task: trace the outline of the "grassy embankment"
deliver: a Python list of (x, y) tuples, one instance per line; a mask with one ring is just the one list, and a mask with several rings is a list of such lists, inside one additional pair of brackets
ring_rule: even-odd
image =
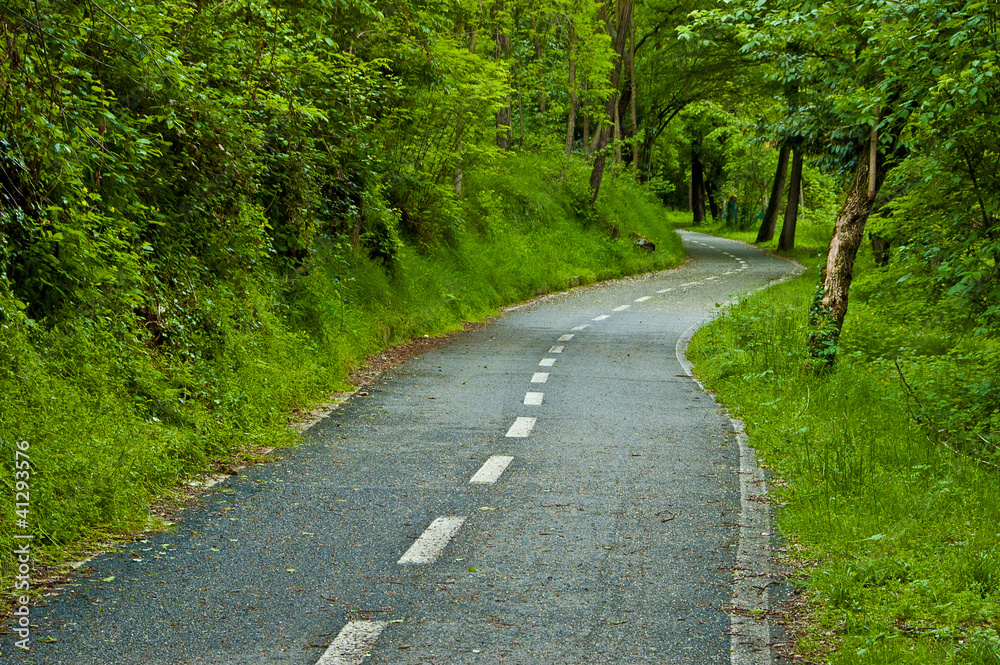
[(797, 648), (813, 660), (836, 663), (1000, 663), (1000, 472), (998, 466), (1000, 344), (935, 324), (932, 317), (913, 318), (913, 307), (931, 305), (888, 270), (875, 268), (869, 251), (863, 251), (835, 367), (823, 375), (809, 370), (806, 348), (808, 311), (819, 280), (816, 252), (797, 253), (809, 269), (798, 279), (761, 292), (729, 308), (696, 334), (689, 351), (699, 377), (745, 424), (763, 462), (774, 470), (777, 520), (794, 556), (805, 564), (797, 581), (807, 590), (809, 625)]
[[(565, 289), (575, 275), (584, 283), (676, 265), (682, 258), (681, 246), (661, 207), (638, 186), (608, 174), (596, 210), (588, 207), (586, 165), (537, 155), (513, 156), (489, 171), (467, 174), (463, 201), (464, 225), (453, 229), (451, 242), (422, 250), (403, 244), (391, 272), (349, 247), (327, 243), (305, 274), (291, 278), (264, 271), (242, 284), (196, 279), (176, 286), (177, 298), (160, 306), (153, 323), (171, 331), (175, 344), (153, 344), (141, 324), (80, 318), (51, 329), (10, 315), (17, 303), (0, 302), (0, 442), (4, 451), (0, 563), (5, 590), (13, 572), (14, 442), (28, 441), (32, 468), (29, 521), (37, 558), (49, 563), (64, 561), (84, 544), (151, 526), (149, 503), (220, 460), (248, 455), (254, 448), (293, 445), (297, 438), (287, 426), (290, 412), (346, 387), (348, 370), (387, 345), (459, 328), (462, 321), (482, 319), (503, 306), (542, 291)], [(657, 243), (653, 254), (634, 249), (628, 232), (639, 232)], [(607, 232), (615, 225), (622, 232), (616, 241)]]

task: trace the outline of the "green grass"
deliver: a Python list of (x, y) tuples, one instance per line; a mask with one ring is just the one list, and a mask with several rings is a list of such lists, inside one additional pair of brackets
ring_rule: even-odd
[[(765, 464), (774, 470), (779, 527), (806, 566), (799, 580), (815, 597), (809, 627), (798, 648), (816, 659), (837, 663), (1000, 663), (1000, 470), (981, 461), (996, 462), (997, 394), (990, 381), (997, 377), (997, 344), (893, 320), (874, 302), (853, 302), (840, 342), (840, 356), (832, 372), (820, 375), (807, 370), (806, 321), (819, 273), (813, 266), (799, 278), (760, 293), (730, 308), (695, 335), (689, 354), (706, 385), (747, 424), (747, 432)], [(858, 267), (861, 273), (874, 270), (867, 255)]]
[[(37, 563), (57, 564), (72, 558), (81, 547), (151, 526), (149, 504), (221, 460), (234, 459), (261, 447), (293, 445), (297, 439), (287, 425), (292, 408), (315, 404), (333, 391), (347, 388), (348, 370), (389, 344), (456, 329), (463, 320), (479, 320), (504, 306), (541, 292), (565, 289), (577, 275), (583, 283), (672, 266), (682, 259), (681, 245), (661, 206), (626, 177), (606, 177), (597, 207), (587, 205), (587, 165), (552, 155), (514, 155), (488, 171), (467, 174), (460, 219), (452, 222), (452, 240), (430, 247), (402, 246), (390, 271), (335, 237), (323, 242), (308, 269), (287, 277), (262, 271), (226, 278), (189, 270), (182, 282), (160, 285), (161, 303), (155, 313), (118, 312), (96, 316), (81, 302), (77, 314), (49, 328), (25, 319), (17, 302), (0, 292), (0, 481), (6, 488), (0, 500), (5, 518), (0, 524), (0, 582), (9, 590), (16, 560), (12, 555), (15, 442), (28, 441), (31, 463), (29, 524)], [(653, 254), (635, 249), (628, 233), (638, 232), (658, 244)]]

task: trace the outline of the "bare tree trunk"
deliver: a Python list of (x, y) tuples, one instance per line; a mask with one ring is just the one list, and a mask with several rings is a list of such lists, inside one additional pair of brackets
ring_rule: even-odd
[(715, 195), (717, 188), (714, 181), (709, 178), (705, 178), (705, 189), (713, 222), (718, 224), (720, 216), (720, 209)]
[(518, 93), (519, 125), (520, 138), (519, 145), (523, 148), (525, 139), (524, 120), (523, 99), (522, 94), (520, 89), (518, 89)]
[(615, 164), (620, 165), (622, 156), (621, 147), (621, 133), (620, 110), (618, 105), (615, 105), (614, 117), (613, 140)]
[(630, 27), (629, 66), (631, 91), (630, 106), (631, 133), (632, 143), (632, 166), (635, 172), (638, 173), (639, 167), (639, 149), (637, 115), (637, 85), (635, 69), (635, 22), (633, 18)]
[[(610, 26), (613, 32), (612, 37), (614, 49), (617, 55), (611, 77), (610, 86), (613, 91), (606, 103), (606, 116), (610, 119), (615, 115), (618, 102), (618, 91), (622, 66), (622, 58), (626, 44), (633, 12), (632, 0), (618, 0), (616, 8), (616, 14), (614, 26)], [(590, 188), (592, 192), (592, 203), (596, 202), (598, 196), (607, 157), (604, 149), (610, 140), (612, 127), (609, 123), (604, 123), (598, 135), (599, 139), (593, 168), (590, 180)]]
[(578, 41), (574, 27), (570, 24), (570, 42), (568, 70), (568, 88), (570, 100), (570, 106), (568, 114), (566, 139), (565, 144), (565, 150), (567, 158), (571, 157), (575, 141), (575, 130), (576, 118), (580, 104), (580, 100), (576, 90), (576, 48)]
[(793, 149), (792, 170), (789, 185), (789, 198), (785, 213), (781, 234), (779, 238), (778, 247), (779, 251), (791, 251), (794, 247), (794, 242), (798, 210), (801, 193), (801, 178), (803, 162), (802, 148), (797, 144)]
[[(536, 61), (541, 63), (542, 57), (542, 45), (538, 35), (537, 26), (537, 14), (532, 12), (531, 23), (531, 29)], [(538, 105), (540, 113), (544, 115), (547, 109), (547, 97), (544, 89), (539, 89), (538, 94)], [(572, 31), (572, 24), (570, 28)]]
[[(499, 0), (494, 6), (491, 15), (495, 22), (494, 28), (495, 44), (495, 60), (499, 62), (504, 59), (510, 47), (510, 39), (504, 30), (501, 13), (503, 8), (503, 0)], [(509, 97), (508, 103), (496, 112), (497, 132), (496, 142), (499, 149), (509, 150), (512, 136), (512, 110)], [(509, 80), (509, 70), (507, 76)]]
[(779, 211), (784, 193), (790, 147), (784, 140), (780, 146), (777, 166), (770, 196), (755, 243), (770, 241), (774, 235)]
[(697, 152), (697, 143), (692, 143), (691, 174), (691, 206), (693, 213), (693, 225), (700, 225), (705, 219), (705, 205), (704, 166), (700, 157)]
[(823, 294), (814, 305), (810, 322), (812, 328), (809, 341), (811, 356), (825, 360), (829, 365), (833, 362), (836, 345), (848, 308), (849, 291), (858, 250), (864, 239), (864, 228), (873, 206), (877, 194), (889, 170), (885, 157), (878, 149), (878, 136), (873, 128), (866, 152), (859, 156), (858, 165), (846, 199), (837, 215), (835, 230), (830, 242), (827, 261), (822, 273)]

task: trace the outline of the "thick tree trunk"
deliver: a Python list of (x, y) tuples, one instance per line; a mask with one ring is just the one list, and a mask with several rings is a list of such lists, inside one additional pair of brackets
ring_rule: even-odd
[[(608, 119), (614, 118), (618, 101), (618, 91), (621, 75), (623, 56), (628, 39), (629, 27), (632, 19), (633, 7), (631, 0), (618, 0), (617, 5), (612, 37), (614, 50), (617, 55), (610, 80), (610, 87), (613, 91), (606, 102), (605, 112)], [(604, 122), (599, 132), (595, 159), (590, 181), (590, 187), (592, 194), (591, 204), (596, 202), (604, 172), (607, 155), (605, 149), (610, 140), (613, 127), (611, 122)]]
[(693, 213), (693, 225), (699, 225), (705, 220), (704, 173), (704, 165), (699, 155), (697, 154), (696, 145), (692, 144), (692, 150), (691, 173), (691, 206)]
[(878, 136), (873, 128), (867, 151), (859, 157), (857, 169), (846, 199), (837, 215), (835, 230), (830, 242), (827, 261), (822, 273), (822, 295), (814, 305), (811, 315), (810, 352), (813, 357), (823, 359), (829, 364), (833, 362), (836, 345), (848, 308), (849, 291), (858, 250), (864, 239), (864, 228), (873, 206), (877, 194), (888, 172), (885, 156), (878, 150)]
[(792, 170), (789, 185), (789, 198), (785, 213), (782, 229), (777, 248), (782, 251), (791, 251), (794, 247), (794, 243), (798, 209), (801, 198), (801, 178), (803, 162), (803, 156), (801, 146), (796, 146), (793, 150)]
[(778, 162), (770, 196), (755, 243), (767, 242), (773, 238), (780, 208), (784, 193), (790, 147), (787, 143), (782, 142), (779, 151)]
[(512, 132), (511, 123), (512, 114), (510, 104), (498, 110), (496, 114), (497, 130), (497, 138), (496, 140), (498, 148), (505, 150), (510, 150)]
[(715, 195), (717, 191), (717, 188), (713, 180), (705, 177), (705, 189), (713, 222), (718, 224), (720, 215), (720, 209)]

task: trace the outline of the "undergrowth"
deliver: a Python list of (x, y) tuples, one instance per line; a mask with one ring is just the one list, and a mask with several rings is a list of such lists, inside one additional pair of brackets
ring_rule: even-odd
[[(257, 268), (251, 273), (220, 275), (201, 270), (180, 270), (163, 284), (152, 274), (157, 301), (133, 311), (101, 309), (83, 299), (56, 324), (31, 320), (11, 293), (0, 293), (0, 481), (7, 489), (0, 499), (0, 567), (4, 589), (9, 589), (16, 559), (12, 554), (14, 526), (14, 443), (28, 441), (31, 464), (29, 525), (36, 562), (62, 563), (82, 544), (149, 526), (151, 502), (219, 460), (254, 448), (293, 444), (297, 439), (287, 425), (292, 407), (310, 405), (347, 385), (348, 370), (387, 345), (458, 328), (462, 321), (482, 319), (500, 307), (540, 292), (565, 289), (576, 276), (583, 283), (676, 265), (683, 257), (678, 237), (664, 219), (662, 207), (627, 177), (607, 176), (596, 208), (587, 199), (588, 166), (552, 155), (523, 155), (509, 157), (486, 170), (467, 174), (458, 216), (451, 220), (449, 241), (431, 245), (383, 238), (393, 244), (394, 262), (386, 266), (376, 253), (332, 237), (317, 242), (314, 257), (297, 272)], [(652, 254), (635, 248), (627, 234), (638, 232), (657, 244)]]
[[(815, 567), (799, 581), (817, 597), (808, 630), (798, 646), (808, 657), (835, 663), (1000, 663), (1000, 472), (997, 453), (1000, 405), (997, 340), (959, 334), (921, 322), (908, 323), (887, 313), (887, 306), (873, 299), (853, 301), (840, 343), (840, 355), (832, 371), (819, 375), (807, 369), (807, 315), (819, 273), (814, 266), (794, 281), (766, 290), (722, 311), (719, 317), (696, 334), (689, 352), (699, 376), (746, 425), (751, 440), (774, 473), (780, 530)], [(859, 267), (860, 274), (876, 271), (868, 254)]]

